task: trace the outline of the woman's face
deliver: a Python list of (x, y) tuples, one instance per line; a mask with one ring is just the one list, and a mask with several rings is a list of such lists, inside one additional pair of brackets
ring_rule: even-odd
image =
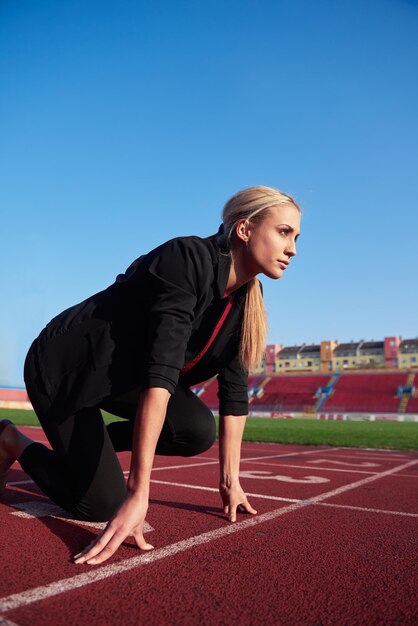
[(266, 216), (260, 224), (246, 224), (246, 231), (247, 241), (245, 259), (247, 271), (254, 276), (261, 273), (270, 278), (276, 279), (280, 278), (287, 267), (291, 259), (296, 253), (296, 241), (300, 232), (300, 211), (291, 204), (283, 204), (269, 209)]

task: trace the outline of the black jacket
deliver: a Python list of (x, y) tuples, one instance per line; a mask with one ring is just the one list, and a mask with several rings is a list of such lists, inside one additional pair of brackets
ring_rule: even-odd
[(245, 285), (234, 293), (232, 307), (218, 335), (200, 361), (182, 376), (181, 371), (205, 346), (228, 302), (224, 296), (230, 268), (230, 256), (219, 248), (217, 236), (205, 239), (192, 236), (172, 239), (138, 259), (111, 286), (61, 313), (48, 324), (34, 343), (42, 379), (47, 392), (60, 412), (72, 413), (83, 407), (99, 404), (105, 397), (115, 397), (136, 388), (163, 387), (173, 393), (177, 384), (190, 386), (218, 374), (220, 414), (242, 415), (248, 412), (247, 387), (247, 373), (240, 364), (238, 351), (246, 289)]

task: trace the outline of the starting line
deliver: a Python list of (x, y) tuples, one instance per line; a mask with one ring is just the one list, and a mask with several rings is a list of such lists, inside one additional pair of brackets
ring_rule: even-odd
[[(10, 505), (20, 510), (11, 513), (12, 516), (28, 519), (47, 517), (51, 517), (57, 519), (70, 522), (76, 525), (103, 530), (108, 522), (94, 522), (79, 520), (71, 516), (62, 508), (48, 500), (36, 500), (34, 501), (23, 502)], [(143, 527), (143, 532), (146, 533), (152, 532), (154, 529), (149, 523), (145, 521)]]

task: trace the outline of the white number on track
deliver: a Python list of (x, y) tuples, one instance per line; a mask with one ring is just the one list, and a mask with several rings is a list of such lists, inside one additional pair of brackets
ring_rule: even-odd
[(284, 475), (275, 475), (271, 472), (265, 471), (247, 470), (240, 472), (240, 477), (246, 478), (259, 479), (270, 479), (277, 480), (283, 482), (293, 483), (310, 484), (318, 484), (323, 483), (330, 482), (330, 479), (324, 477), (314, 476), (307, 476), (300, 478), (295, 478), (290, 476)]

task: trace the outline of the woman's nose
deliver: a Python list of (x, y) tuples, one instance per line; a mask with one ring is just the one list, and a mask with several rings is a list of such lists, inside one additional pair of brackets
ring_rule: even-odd
[(296, 255), (296, 242), (289, 242), (289, 243), (285, 251), (288, 256), (292, 257)]

